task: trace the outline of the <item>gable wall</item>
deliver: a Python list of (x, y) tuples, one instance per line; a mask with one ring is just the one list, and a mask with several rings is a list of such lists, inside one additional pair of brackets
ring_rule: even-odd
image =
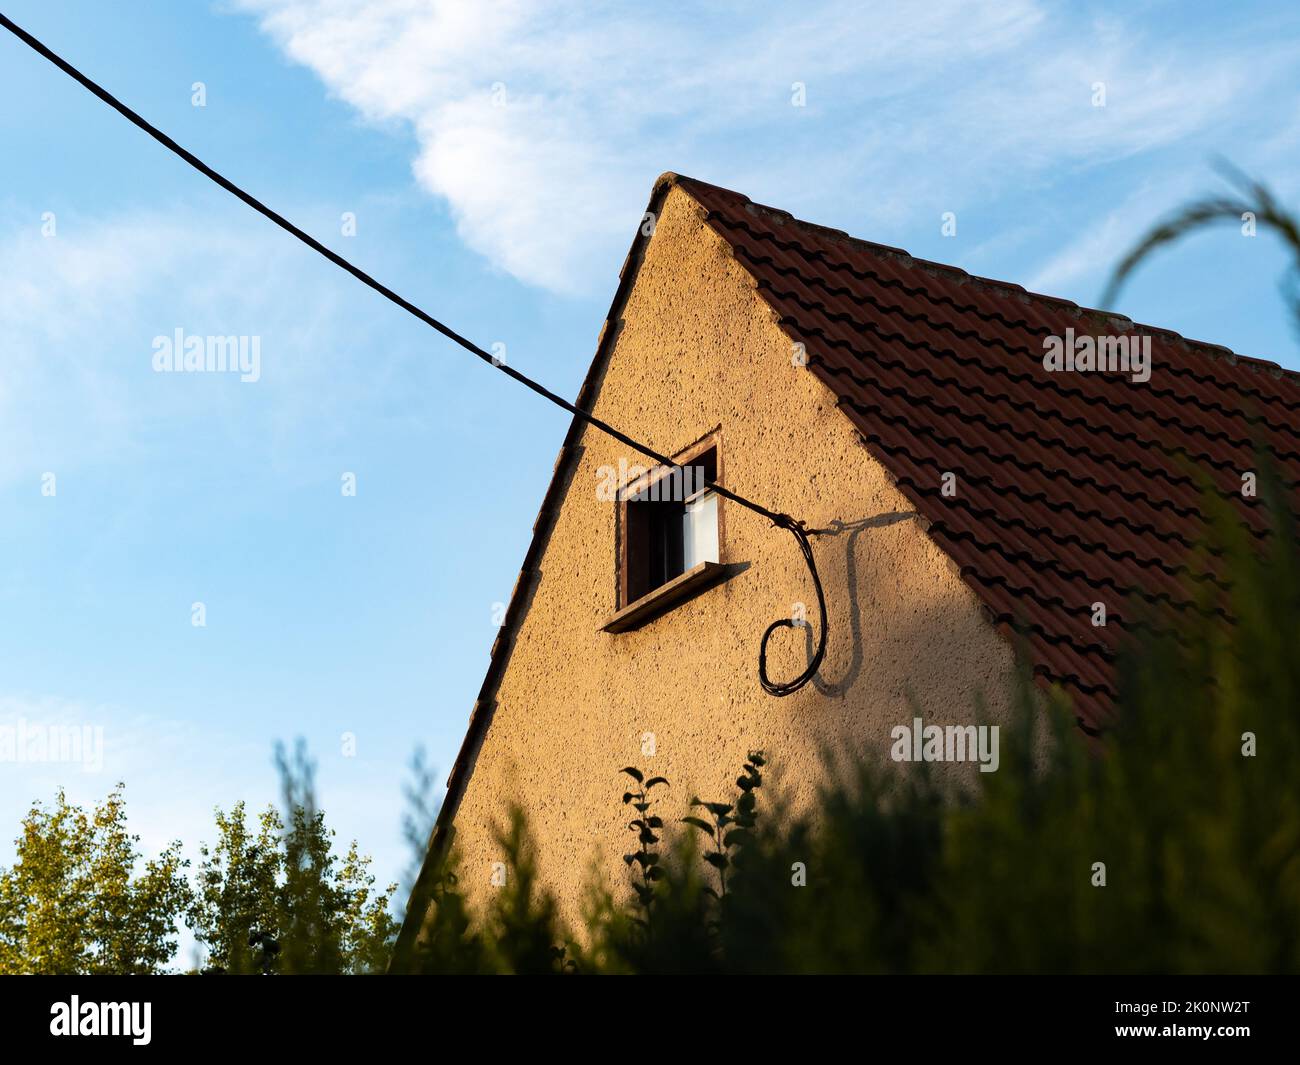
[[(725, 485), (774, 510), (792, 513), (814, 527), (868, 521), (867, 528), (814, 539), (814, 548), (829, 604), (831, 635), (818, 681), (784, 700), (765, 695), (756, 679), (758, 642), (766, 626), (802, 601), (816, 623), (815, 595), (793, 538), (743, 507), (723, 501), (723, 562), (749, 564), (742, 572), (636, 631), (610, 636), (598, 628), (616, 607), (615, 504), (596, 499), (600, 467), (646, 461), (588, 427), (517, 634), (480, 747), (463, 769), (469, 776), (453, 822), (463, 885), (479, 903), (490, 889), (491, 864), (502, 857), (492, 835), (512, 798), (527, 810), (545, 885), (557, 894), (565, 917), (576, 927), (589, 869), (616, 883), (624, 877), (620, 855), (630, 848), (619, 767), (634, 764), (671, 780), (661, 815), (679, 817), (692, 795), (728, 800), (747, 750), (764, 748), (773, 762), (770, 775), (799, 803), (812, 798), (822, 746), (836, 742), (875, 759), (887, 759), (891, 727), (912, 721), (912, 694), (929, 723), (973, 723), (975, 690), (985, 691), (992, 721), (1004, 717), (1012, 656), (944, 555), (926, 536), (906, 501), (865, 448), (825, 387), (791, 360), (791, 346), (720, 237), (708, 229), (693, 198), (676, 186), (669, 191), (627, 304), (593, 413), (669, 455), (721, 427)], [(802, 666), (802, 636), (786, 630), (774, 637), (771, 676), (792, 678)], [(655, 755), (641, 754), (644, 734), (654, 733)], [(938, 767), (962, 778), (974, 767)]]

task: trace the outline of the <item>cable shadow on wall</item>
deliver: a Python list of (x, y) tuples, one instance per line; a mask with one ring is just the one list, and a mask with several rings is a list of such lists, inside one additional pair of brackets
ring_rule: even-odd
[[(851, 639), (851, 657), (843, 675), (838, 681), (828, 682), (819, 674), (812, 677), (812, 683), (819, 693), (828, 696), (842, 696), (852, 687), (861, 672), (864, 656), (859, 605), (856, 545), (860, 535), (869, 530), (883, 528), (918, 517), (915, 511), (885, 513), (849, 522), (837, 519), (814, 533), (818, 539), (848, 535), (845, 543), (846, 559), (845, 570), (849, 601), (849, 620)], [(814, 651), (814, 636), (811, 624), (804, 623), (807, 659), (811, 661)]]

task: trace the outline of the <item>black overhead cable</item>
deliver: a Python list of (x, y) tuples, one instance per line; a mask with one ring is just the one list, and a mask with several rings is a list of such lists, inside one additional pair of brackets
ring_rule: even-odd
[[(376, 292), (482, 360), (578, 418), (665, 467), (681, 468), (672, 460), (627, 435), (497, 359), (326, 246), (199, 159), (21, 27), (0, 12), (0, 25), (182, 160), (272, 222)], [(770, 520), (775, 526), (791, 531), (801, 548), (816, 590), (821, 618), (821, 626), (817, 649), (807, 669), (790, 683), (771, 682), (766, 670), (767, 641), (778, 627), (795, 627), (798, 623), (786, 617), (769, 625), (762, 638), (759, 655), (760, 682), (767, 693), (783, 697), (803, 687), (816, 672), (824, 655), (827, 630), (827, 615), (824, 595), (804, 523), (786, 514), (774, 512), (706, 478), (705, 485), (722, 496)]]

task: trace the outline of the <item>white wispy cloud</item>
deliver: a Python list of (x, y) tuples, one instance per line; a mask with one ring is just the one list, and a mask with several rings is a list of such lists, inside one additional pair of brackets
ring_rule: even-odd
[[(0, 422), (5, 426), (5, 447), (0, 454), (0, 483), (94, 463), (107, 464), (145, 457), (151, 440), (170, 429), (198, 449), (226, 434), (231, 449), (240, 448), (276, 465), (320, 444), (322, 435), (341, 434), (384, 404), (383, 386), (389, 367), (405, 353), (380, 341), (393, 319), (343, 275), (322, 274), (316, 260), (277, 232), (240, 213), (209, 216), (189, 208), (165, 208), (100, 218), (57, 218), (53, 235), (44, 235), (37, 212), (13, 211), (18, 223), (0, 231), (0, 333), (6, 340), (0, 373)], [(234, 375), (171, 378), (153, 372), (153, 340), (179, 329), (190, 335), (259, 337), (261, 379), (242, 385)], [(311, 444), (303, 443), (303, 426), (312, 426)]]
[[(0, 693), (0, 730), (4, 730), (0, 768), (0, 806), (14, 820), (36, 800), (49, 805), (61, 789), (71, 802), (87, 806), (100, 802), (120, 782), (126, 782), (132, 807), (140, 810), (131, 826), (141, 835), (145, 854), (155, 854), (177, 837), (192, 843), (196, 831), (207, 828), (214, 803), (230, 804), (255, 776), (237, 767), (265, 767), (265, 749), (179, 718), (142, 713), (106, 703), (96, 703), (54, 694)], [(38, 732), (49, 738), (50, 730), (62, 730), (61, 747), (33, 739)], [(8, 839), (0, 841), (0, 866), (12, 857)]]
[[(1008, 192), (1055, 172), (1166, 146), (1222, 120), (1243, 92), (1259, 90), (1262, 72), (1278, 62), (1265, 41), (1250, 55), (1218, 54), (1142, 34), (1120, 20), (1084, 22), (1030, 0), (994, 4), (938, 0), (923, 11), (892, 3), (728, 4), (686, 17), (639, 6), (599, 4), (578, 9), (542, 0), (460, 3), (450, 0), (235, 0), (292, 59), (316, 72), (328, 90), (372, 122), (406, 124), (419, 141), (412, 168), (421, 186), (450, 205), (465, 243), (515, 278), (558, 291), (585, 291), (605, 283), (658, 171), (675, 168), (796, 209), (855, 203), (854, 221), (896, 218), (930, 197), (941, 197), (953, 206)], [(791, 85), (805, 83), (808, 107), (791, 107)], [(1106, 83), (1107, 107), (1092, 107), (1092, 85)]]
[[(1023, 284), (1031, 291), (1053, 293), (1073, 291), (1082, 283), (1093, 285), (1099, 290), (1107, 273), (1134, 244), (1140, 235), (1159, 217), (1168, 211), (1170, 204), (1179, 202), (1195, 188), (1190, 176), (1175, 183), (1145, 183), (1097, 220), (1084, 232), (1062, 244)], [(1084, 296), (1084, 303), (1096, 301)]]

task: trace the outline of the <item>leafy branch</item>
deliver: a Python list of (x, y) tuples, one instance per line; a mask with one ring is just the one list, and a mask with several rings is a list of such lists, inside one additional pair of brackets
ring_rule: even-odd
[(644, 916), (634, 919), (635, 923), (649, 931), (655, 882), (663, 877), (659, 853), (652, 848), (661, 841), (657, 831), (662, 831), (663, 823), (661, 818), (650, 813), (653, 800), (650, 793), (656, 786), (669, 784), (665, 777), (653, 777), (647, 780), (642, 772), (631, 765), (620, 770), (636, 782), (637, 790), (623, 793), (622, 802), (633, 807), (639, 816), (628, 824), (628, 829), (636, 834), (638, 847), (634, 853), (623, 856), (625, 862), (634, 873), (639, 872), (639, 880), (635, 879), (631, 883)]
[(1214, 167), (1233, 189), (1231, 194), (1206, 197), (1193, 201), (1150, 229), (1121, 260), (1115, 268), (1099, 302), (1102, 307), (1112, 307), (1124, 285), (1139, 265), (1161, 248), (1174, 243), (1193, 233), (1219, 223), (1242, 224), (1249, 216), (1257, 226), (1273, 232), (1284, 242), (1294, 259), (1284, 276), (1283, 291), (1296, 329), (1300, 332), (1300, 223), (1295, 215), (1279, 204), (1269, 187), (1252, 179), (1226, 161), (1221, 160)]
[(693, 797), (689, 806), (703, 809), (711, 816), (712, 821), (692, 815), (682, 818), (683, 822), (700, 830), (711, 842), (713, 849), (702, 856), (703, 860), (718, 871), (719, 887), (716, 892), (709, 886), (705, 890), (720, 901), (727, 895), (727, 870), (735, 864), (732, 848), (743, 847), (752, 837), (752, 831), (756, 823), (756, 790), (762, 783), (760, 769), (766, 764), (762, 751), (751, 751), (736, 782), (740, 794), (735, 804), (708, 802)]

